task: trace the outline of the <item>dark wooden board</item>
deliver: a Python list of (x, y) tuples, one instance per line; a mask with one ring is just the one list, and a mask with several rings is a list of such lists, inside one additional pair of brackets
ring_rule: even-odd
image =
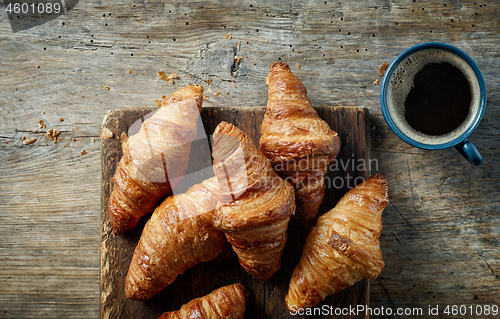
[[(119, 136), (123, 132), (127, 132), (132, 123), (150, 113), (155, 108), (134, 108), (109, 111), (104, 120), (103, 127), (111, 130), (115, 137), (111, 139), (102, 139), (101, 152), (102, 167), (101, 256), (101, 285), (100, 318), (157, 318), (164, 312), (178, 309), (183, 304), (194, 298), (200, 297), (224, 285), (241, 281), (251, 293), (247, 303), (245, 318), (293, 318), (284, 301), (292, 271), (299, 259), (307, 232), (298, 226), (294, 218), (289, 222), (288, 239), (282, 258), (282, 267), (270, 282), (262, 282), (254, 279), (239, 266), (236, 255), (232, 252), (215, 260), (197, 265), (178, 277), (176, 281), (156, 296), (145, 302), (129, 300), (124, 295), (124, 280), (136, 245), (139, 239), (143, 227), (150, 215), (145, 216), (136, 229), (122, 236), (115, 236), (109, 223), (107, 211), (107, 203), (112, 187), (112, 177), (122, 153)], [(342, 195), (358, 183), (367, 178), (370, 172), (370, 161), (369, 116), (367, 109), (358, 107), (325, 106), (316, 108), (319, 114), (341, 138), (341, 150), (335, 163), (331, 165), (325, 178), (326, 184), (325, 197), (320, 209), (320, 215), (333, 208)], [(262, 119), (266, 109), (258, 107), (206, 107), (202, 109), (201, 117), (207, 136), (211, 135), (219, 122), (224, 120), (234, 124), (249, 136), (258, 145)], [(369, 304), (369, 280), (363, 280), (343, 291), (330, 296), (316, 308), (328, 305), (335, 309), (342, 309)], [(207, 152), (208, 143), (202, 143), (191, 147), (190, 172), (200, 167), (206, 167), (207, 158), (199, 155)], [(353, 318), (353, 316), (324, 316), (320, 315), (313, 318)]]

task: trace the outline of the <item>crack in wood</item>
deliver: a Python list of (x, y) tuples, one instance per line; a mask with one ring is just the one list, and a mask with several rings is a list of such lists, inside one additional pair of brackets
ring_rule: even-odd
[[(397, 309), (397, 308), (394, 303), (388, 291), (384, 285), (382, 284), (381, 280), (377, 280), (384, 293), (389, 300), (390, 303), (393, 309)], [(398, 318), (402, 318), (399, 316), (398, 314)]]
[[(396, 207), (391, 201), (390, 204), (397, 212), (405, 222), (411, 229), (415, 230), (414, 226), (410, 223), (402, 213)], [(422, 236), (418, 235), (419, 238), (432, 250), (433, 248)], [(399, 243), (399, 240), (398, 241)]]
[(73, 46), (72, 49), (77, 50), (86, 50), (95, 51), (99, 48), (95, 47), (83, 46), (84, 47)]
[[(36, 130), (36, 131), (28, 129), (29, 130), (17, 130), (16, 128), (15, 133), (24, 133), (41, 134), (46, 134), (47, 132), (47, 130)], [(60, 133), (66, 133), (71, 132), (73, 131), (60, 130), (56, 130)]]
[(403, 219), (404, 220), (406, 224), (412, 228), (413, 228), (413, 227), (400, 211), (396, 207), (391, 201), (390, 204)]
[(500, 279), (500, 276), (496, 274), (496, 273), (489, 264), (486, 260), (485, 258), (481, 257), (482, 259), (485, 263), (488, 268), (492, 274), (493, 275), (494, 275), (496, 279)]
[(100, 138), (100, 135), (84, 135), (82, 136), (73, 136), (73, 138)]
[(234, 56), (231, 67), (231, 75), (235, 78), (237, 77), (240, 71), (240, 67), (242, 59), (238, 55), (240, 51), (240, 44), (237, 45), (237, 46), (233, 48), (233, 52)]
[(409, 163), (409, 161), (407, 158), (407, 167), (409, 180), (410, 186), (411, 194), (413, 205), (414, 210), (418, 210), (416, 208), (415, 202), (415, 199), (413, 187), (411, 176), (411, 171)]

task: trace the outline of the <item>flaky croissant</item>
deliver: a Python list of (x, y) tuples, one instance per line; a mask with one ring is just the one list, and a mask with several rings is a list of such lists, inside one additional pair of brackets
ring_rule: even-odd
[(187, 168), (190, 150), (190, 143), (196, 138), (197, 130), (197, 122), (203, 99), (203, 87), (199, 85), (191, 85), (173, 93), (159, 102), (160, 108), (149, 118), (143, 122), (139, 132), (127, 138), (126, 134), (122, 134), (122, 145), (123, 155), (118, 165), (113, 179), (114, 185), (108, 203), (109, 220), (115, 234), (121, 234), (135, 227), (142, 216), (154, 210), (157, 205), (164, 199), (181, 180)]
[(240, 283), (219, 288), (204, 296), (193, 300), (183, 305), (179, 310), (171, 312), (165, 312), (158, 319), (183, 319), (187, 318), (194, 319), (243, 319), (245, 311), (246, 303), (249, 294), (245, 287)]
[(296, 216), (302, 226), (309, 227), (313, 225), (324, 195), (324, 176), (327, 172), (327, 168), (334, 160), (340, 149), (340, 140), (336, 132), (332, 131), (327, 123), (320, 118), (309, 100), (305, 86), (291, 71), (287, 64), (279, 62), (270, 64), (270, 71), (266, 78), (266, 84), (268, 84), (268, 102), (262, 125), (262, 136), (260, 140), (260, 149), (270, 160), (276, 172), (283, 178), (291, 183), (295, 187), (296, 209)]
[(313, 307), (330, 295), (346, 288), (365, 278), (375, 279), (380, 273), (384, 266), (379, 239), (382, 229), (381, 215), (388, 203), (387, 181), (383, 175), (374, 175), (361, 184), (349, 191), (338, 203), (334, 208), (320, 217), (316, 225), (309, 231), (300, 260), (293, 272), (286, 298), (287, 307), (291, 310)]
[(233, 247), (243, 268), (257, 279), (268, 280), (277, 272), (281, 265), (281, 255), (287, 239), (287, 230), (289, 219), (295, 208), (293, 187), (275, 173), (266, 157), (256, 149), (249, 137), (232, 124), (221, 122), (217, 127), (213, 135), (213, 150), (214, 170), (220, 184), (221, 198), (223, 205), (216, 210), (214, 217), (214, 225), (225, 233), (226, 237)]
[(128, 299), (147, 300), (162, 290), (173, 282), (177, 276), (198, 263), (214, 259), (220, 254), (226, 243), (223, 233), (213, 227), (213, 215), (219, 200), (218, 182), (215, 176), (191, 187), (187, 192), (169, 197), (156, 208), (150, 219), (146, 224), (134, 253), (125, 281), (125, 292)]

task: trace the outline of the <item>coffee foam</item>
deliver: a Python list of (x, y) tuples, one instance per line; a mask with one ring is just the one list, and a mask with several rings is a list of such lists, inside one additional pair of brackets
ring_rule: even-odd
[[(462, 135), (473, 122), (479, 109), (480, 99), (480, 91), (479, 84), (474, 71), (470, 65), (463, 59), (454, 53), (440, 49), (425, 49), (414, 53), (408, 56), (398, 64), (392, 73), (389, 79), (387, 89), (387, 107), (391, 118), (396, 126), (408, 137), (420, 143), (434, 145), (446, 143), (451, 141)], [(434, 63), (447, 62), (458, 68), (465, 76), (468, 79), (471, 90), (471, 106), (466, 120), (455, 130), (444, 135), (434, 136), (427, 135), (415, 130), (405, 121), (404, 114), (404, 104), (406, 97), (412, 88), (415, 75), (427, 64)]]

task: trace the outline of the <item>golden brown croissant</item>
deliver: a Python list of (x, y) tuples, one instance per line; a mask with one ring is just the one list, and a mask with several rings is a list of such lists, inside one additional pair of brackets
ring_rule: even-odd
[(379, 239), (382, 229), (381, 215), (388, 203), (387, 181), (383, 175), (374, 175), (361, 184), (349, 191), (338, 203), (334, 208), (320, 217), (316, 225), (309, 231), (300, 260), (293, 272), (288, 293), (285, 299), (289, 309), (296, 311), (301, 308), (313, 307), (329, 295), (342, 290), (365, 278), (375, 279), (380, 273), (384, 266)]
[(204, 296), (193, 300), (183, 305), (179, 310), (172, 312), (165, 312), (158, 319), (183, 319), (187, 318), (194, 319), (243, 319), (245, 311), (246, 302), (249, 294), (245, 287), (240, 283), (219, 288)]
[(127, 298), (139, 300), (147, 300), (162, 290), (173, 282), (177, 276), (198, 263), (216, 258), (222, 251), (226, 243), (223, 233), (213, 227), (213, 215), (219, 200), (218, 182), (215, 176), (191, 187), (187, 192), (169, 197), (156, 208), (150, 219), (146, 224), (134, 253), (125, 281), (125, 291)]
[(296, 193), (296, 216), (302, 226), (309, 227), (313, 224), (324, 195), (324, 176), (327, 172), (327, 168), (334, 160), (340, 149), (340, 140), (336, 132), (332, 131), (327, 123), (320, 118), (309, 100), (305, 86), (291, 71), (287, 64), (279, 62), (271, 64), (269, 73), (265, 80), (268, 85), (268, 102), (262, 125), (262, 136), (260, 140), (260, 149), (270, 160), (277, 173), (294, 186)]
[(271, 278), (281, 266), (281, 255), (287, 239), (287, 230), (289, 219), (295, 208), (293, 187), (275, 173), (266, 157), (256, 149), (249, 137), (232, 124), (221, 122), (215, 130), (213, 137), (213, 146), (214, 170), (219, 182), (223, 206), (217, 209), (214, 218), (214, 225), (225, 233), (228, 240), (237, 254), (240, 262), (244, 269), (258, 279), (267, 280)]
[(123, 155), (117, 167), (114, 177), (114, 186), (108, 202), (108, 209), (110, 222), (115, 234), (121, 234), (135, 227), (142, 216), (152, 211), (172, 190), (180, 181), (187, 168), (191, 142), (196, 138), (197, 130), (197, 122), (203, 99), (203, 87), (199, 85), (191, 85), (168, 96), (161, 101), (162, 106), (151, 117), (144, 121), (138, 133), (127, 138), (125, 134), (122, 134), (122, 143)]

